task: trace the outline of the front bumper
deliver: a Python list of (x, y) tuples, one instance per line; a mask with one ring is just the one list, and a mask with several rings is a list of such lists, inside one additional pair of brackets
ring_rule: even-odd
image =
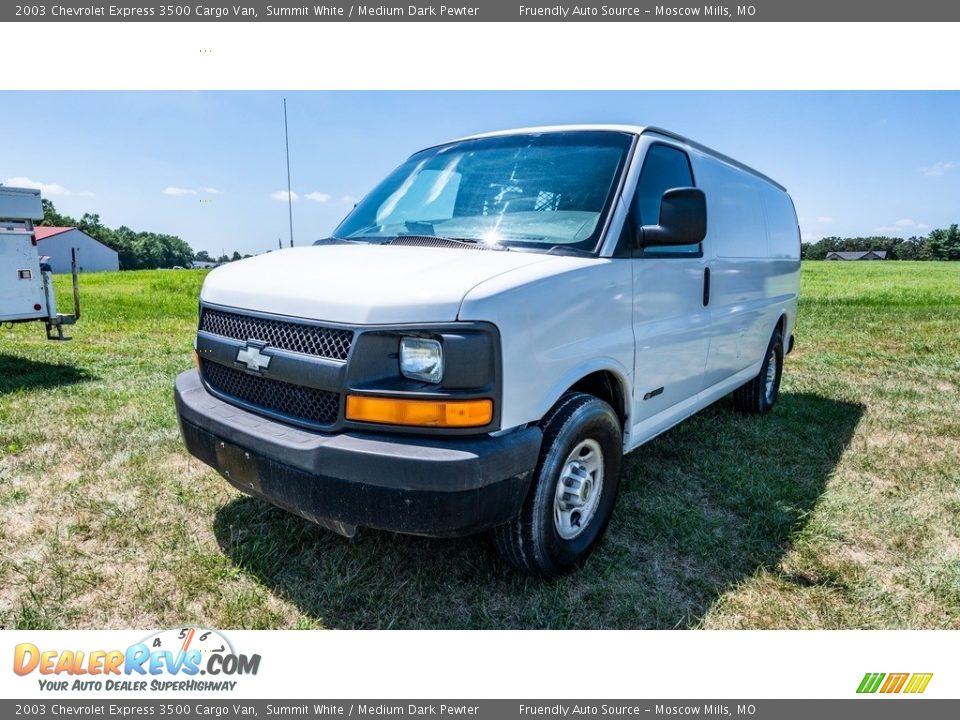
[(359, 526), (413, 534), (444, 537), (468, 535), (503, 523), (515, 517), (526, 495), (540, 449), (542, 432), (535, 426), (497, 437), (433, 437), (362, 433), (321, 434), (287, 425), (225, 402), (206, 391), (194, 369), (180, 374), (175, 380), (175, 399), (181, 432), (189, 452), (212, 467), (240, 490), (349, 536)]

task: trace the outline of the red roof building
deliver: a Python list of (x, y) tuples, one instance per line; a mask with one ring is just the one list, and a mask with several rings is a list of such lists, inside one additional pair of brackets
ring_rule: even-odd
[(41, 256), (48, 256), (52, 270), (56, 273), (71, 273), (71, 250), (76, 250), (78, 269), (85, 272), (114, 271), (119, 269), (119, 261), (117, 252), (75, 227), (56, 227), (34, 226), (34, 234), (38, 242), (38, 249)]

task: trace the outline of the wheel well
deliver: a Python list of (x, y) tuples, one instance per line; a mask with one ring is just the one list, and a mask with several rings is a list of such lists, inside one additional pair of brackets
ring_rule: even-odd
[(794, 335), (791, 333), (788, 338), (786, 332), (788, 319), (786, 313), (782, 313), (778, 320), (777, 325), (781, 335), (784, 349), (784, 354), (790, 354), (794, 348)]
[(624, 390), (619, 378), (611, 371), (598, 371), (586, 376), (575, 383), (569, 390), (588, 393), (608, 403), (616, 413), (622, 426), (626, 419), (626, 406)]

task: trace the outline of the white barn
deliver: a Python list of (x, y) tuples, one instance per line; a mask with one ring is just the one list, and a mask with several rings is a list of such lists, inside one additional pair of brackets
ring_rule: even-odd
[(49, 262), (54, 273), (71, 273), (71, 249), (76, 248), (78, 270), (85, 272), (114, 271), (119, 270), (118, 253), (89, 235), (74, 227), (34, 227), (40, 256), (50, 256)]

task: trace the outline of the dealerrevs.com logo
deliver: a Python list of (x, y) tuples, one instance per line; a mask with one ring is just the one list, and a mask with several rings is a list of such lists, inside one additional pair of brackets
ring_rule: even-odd
[(36, 674), (40, 689), (46, 691), (110, 691), (115, 692), (172, 691), (233, 691), (237, 685), (236, 677), (257, 675), (262, 656), (237, 653), (223, 634), (203, 628), (188, 627), (161, 631), (131, 645), (124, 650), (110, 650), (46, 649), (31, 643), (22, 643), (15, 646), (13, 669), (17, 675), (26, 677)]

